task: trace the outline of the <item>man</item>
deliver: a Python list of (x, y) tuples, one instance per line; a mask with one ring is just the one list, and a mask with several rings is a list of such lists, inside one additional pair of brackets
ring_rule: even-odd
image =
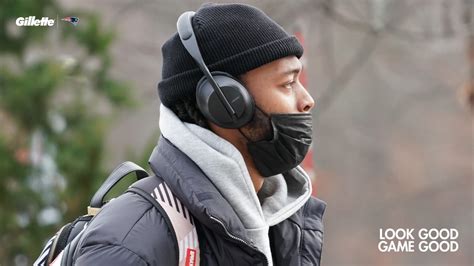
[[(175, 245), (176, 240), (163, 215), (147, 201), (134, 194), (127, 193), (107, 204), (89, 225), (75, 257), (76, 265), (176, 265), (180, 264), (223, 265), (319, 265), (322, 246), (322, 217), (326, 203), (311, 197), (311, 180), (298, 165), (304, 157), (311, 142), (311, 110), (314, 106), (314, 100), (298, 80), (303, 66), (299, 60), (304, 51), (296, 38), (287, 34), (282, 28), (261, 11), (251, 6), (239, 4), (205, 4), (193, 15), (182, 15), (184, 21), (178, 22), (179, 33), (174, 34), (162, 47), (163, 57), (162, 79), (158, 86), (161, 101), (160, 114), (160, 127), (162, 135), (150, 159), (150, 165), (155, 175), (166, 184), (165, 195), (168, 189), (175, 195), (176, 206), (185, 206), (192, 216), (191, 221), (196, 228), (197, 238), (191, 238), (195, 246), (186, 253)], [(212, 71), (223, 71), (208, 77), (207, 67)], [(199, 250), (198, 254), (193, 253), (191, 259), (189, 251)], [(189, 44), (195, 35), (196, 44)]]

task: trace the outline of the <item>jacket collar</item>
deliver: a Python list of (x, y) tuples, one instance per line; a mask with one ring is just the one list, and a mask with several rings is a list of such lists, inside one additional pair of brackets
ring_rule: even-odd
[[(154, 149), (149, 160), (149, 164), (156, 175), (162, 178), (172, 191), (188, 209), (199, 222), (209, 228), (214, 232), (231, 241), (235, 242), (237, 238), (245, 242), (247, 247), (255, 251), (255, 248), (246, 235), (244, 227), (234, 210), (196, 164), (168, 140), (162, 136), (159, 140), (157, 145)], [(325, 211), (326, 203), (316, 198), (311, 197), (309, 201), (302, 208), (287, 219), (303, 230), (316, 230), (321, 232), (320, 247), (322, 244), (322, 234), (323, 230), (322, 217)], [(281, 226), (278, 223), (275, 227)], [(262, 258), (266, 257), (261, 253)]]
[(149, 159), (149, 163), (154, 173), (162, 178), (170, 188), (175, 195), (186, 205), (188, 209), (199, 222), (226, 236), (227, 234), (223, 227), (215, 223), (216, 219), (222, 222), (225, 228), (229, 232), (233, 235), (246, 241), (248, 241), (243, 225), (234, 210), (196, 164), (168, 140), (161, 136)]

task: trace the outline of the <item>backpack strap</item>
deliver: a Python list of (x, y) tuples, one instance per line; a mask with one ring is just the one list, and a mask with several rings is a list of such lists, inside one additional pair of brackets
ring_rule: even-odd
[(150, 176), (134, 183), (127, 191), (135, 193), (142, 196), (154, 205), (156, 209), (160, 211), (168, 226), (171, 230), (174, 237), (173, 245), (178, 252), (178, 265), (199, 265), (199, 245), (195, 222), (192, 215), (188, 210), (181, 202), (171, 191), (164, 181), (160, 178), (156, 176)]
[[(88, 214), (78, 218), (73, 223), (66, 225), (64, 231), (67, 233), (61, 233), (55, 242), (63, 243), (54, 249), (54, 255), (50, 258), (49, 262), (54, 262), (53, 265), (67, 265), (65, 266), (73, 265), (77, 250), (77, 246), (81, 243), (86, 227), (90, 221), (100, 210), (104, 204), (104, 199), (108, 192), (119, 182), (130, 173), (135, 173), (138, 180), (140, 180), (150, 175), (142, 168), (133, 162), (127, 161), (121, 164), (114, 169), (100, 187), (91, 199), (90, 206), (87, 207)], [(62, 238), (63, 242), (59, 242)], [(62, 235), (66, 236), (61, 238)]]
[(143, 168), (132, 162), (128, 161), (124, 162), (115, 168), (104, 182), (91, 199), (90, 206), (88, 206), (88, 214), (93, 215), (97, 214), (97, 213), (103, 205), (103, 201), (105, 196), (110, 190), (114, 186), (127, 175), (134, 172), (139, 180), (150, 175), (143, 169)]

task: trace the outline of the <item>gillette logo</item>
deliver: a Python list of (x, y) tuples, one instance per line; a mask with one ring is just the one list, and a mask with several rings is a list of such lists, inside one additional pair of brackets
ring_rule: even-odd
[(30, 16), (28, 17), (18, 17), (16, 20), (16, 25), (19, 26), (48, 26), (50, 27), (54, 25), (55, 21), (54, 19), (49, 19), (49, 17), (43, 17), (40, 19), (36, 19), (36, 17), (34, 16)]

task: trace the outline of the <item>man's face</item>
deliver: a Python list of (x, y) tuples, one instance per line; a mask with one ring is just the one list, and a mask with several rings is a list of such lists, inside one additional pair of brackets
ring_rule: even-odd
[(299, 81), (299, 76), (303, 66), (296, 56), (289, 56), (274, 61), (252, 70), (240, 76), (240, 78), (244, 83), (249, 92), (253, 97), (257, 106), (268, 114), (273, 113), (293, 113), (308, 112), (314, 107), (314, 100), (308, 92)]
[(240, 76), (241, 81), (243, 82), (249, 92), (253, 96), (257, 108), (254, 119), (247, 125), (241, 129), (251, 140), (256, 141), (271, 137), (271, 125), (267, 116), (261, 112), (271, 115), (273, 113), (301, 113), (310, 112), (315, 104), (312, 97), (299, 81), (299, 76), (303, 66), (296, 56), (289, 56), (274, 61), (252, 70)]

